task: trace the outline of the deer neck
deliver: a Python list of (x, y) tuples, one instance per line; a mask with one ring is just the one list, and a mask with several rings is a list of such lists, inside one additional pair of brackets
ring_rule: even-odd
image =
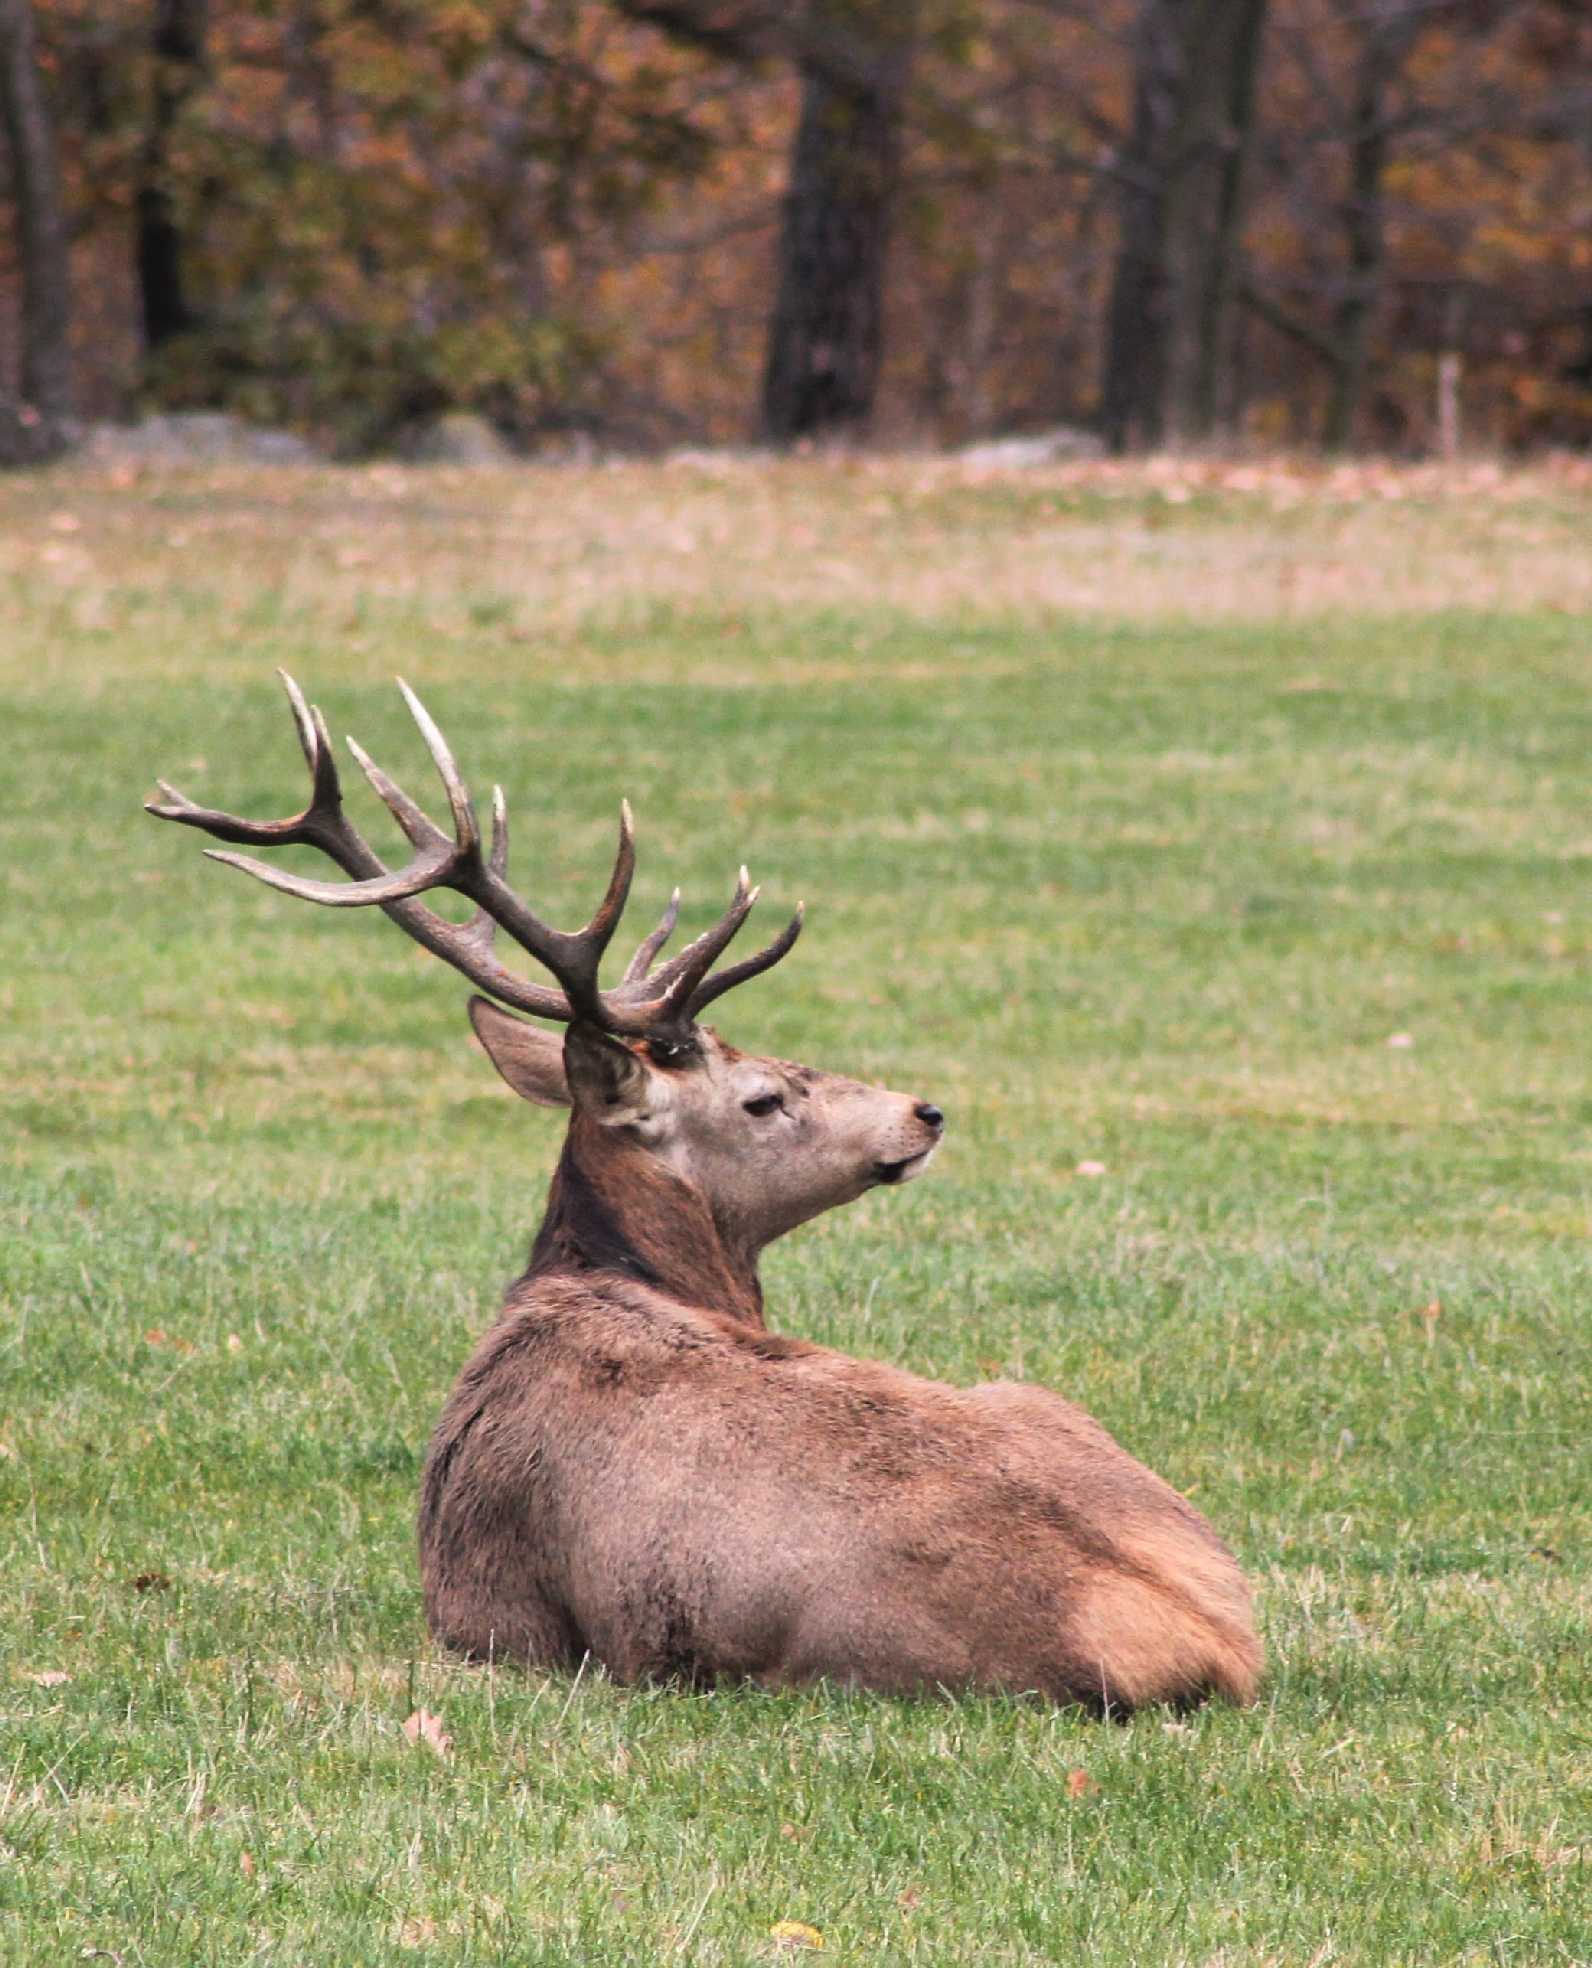
[(547, 1211), (532, 1249), (529, 1277), (557, 1271), (612, 1272), (640, 1280), (684, 1302), (723, 1312), (762, 1329), (764, 1322), (756, 1250), (736, 1251), (716, 1222), (708, 1200), (697, 1187), (620, 1133), (575, 1115), (549, 1191)]

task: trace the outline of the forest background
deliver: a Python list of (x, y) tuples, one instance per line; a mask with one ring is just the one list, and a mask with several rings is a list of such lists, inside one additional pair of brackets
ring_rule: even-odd
[(752, 440), (961, 444), (995, 432), (1073, 429), (1111, 450), (1217, 442), (1421, 452), (1592, 441), (1592, 5), (1578, 0), (575, 0), (0, 0), (0, 457), (37, 458), (74, 443), (87, 423), (161, 409), (218, 408), (298, 431), (342, 456), (381, 450), (446, 411), (476, 411), (517, 448), (639, 449)]

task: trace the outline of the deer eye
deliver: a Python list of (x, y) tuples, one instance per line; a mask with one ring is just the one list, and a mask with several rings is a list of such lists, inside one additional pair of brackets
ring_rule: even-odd
[(764, 1117), (782, 1108), (784, 1104), (783, 1095), (777, 1092), (772, 1092), (743, 1102), (744, 1111), (755, 1117)]

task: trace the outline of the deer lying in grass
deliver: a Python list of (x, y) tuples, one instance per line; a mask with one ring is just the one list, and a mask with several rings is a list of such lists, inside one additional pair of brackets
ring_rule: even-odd
[[(419, 1530), (425, 1609), (434, 1636), (464, 1654), (571, 1667), (589, 1653), (617, 1677), (740, 1678), (785, 1685), (823, 1677), (880, 1690), (1003, 1689), (1118, 1711), (1149, 1702), (1253, 1698), (1260, 1661), (1246, 1584), (1232, 1556), (1199, 1514), (1080, 1410), (1040, 1388), (1003, 1381), (962, 1390), (767, 1331), (757, 1268), (765, 1244), (825, 1210), (922, 1173), (943, 1134), (941, 1111), (917, 1099), (735, 1049), (699, 1020), (712, 1002), (786, 955), (802, 917), (756, 955), (713, 970), (756, 899), (744, 872), (723, 918), (672, 959), (658, 961), (676, 920), (678, 894), (612, 989), (599, 986), (599, 965), (625, 905), (634, 859), (628, 807), (606, 896), (586, 928), (569, 935), (544, 925), (506, 883), (506, 813), (496, 792), (489, 851), (446, 743), (408, 687), (401, 687), (440, 772), (453, 816), (450, 839), (358, 748), (351, 749), (415, 850), (407, 867), (390, 873), (347, 819), (324, 720), (284, 677), (314, 786), (311, 805), (293, 820), (259, 824), (198, 807), (168, 786), (150, 811), (237, 844), (317, 846), (352, 879), (322, 883), (234, 854), (215, 854), (289, 894), (338, 907), (376, 906), (502, 1005), (564, 1026), (562, 1039), (476, 996), (469, 1016), (502, 1078), (525, 1099), (573, 1110), (531, 1261), (449, 1396), (425, 1464)], [(498, 926), (553, 976), (556, 988), (521, 978), (493, 954)], [(474, 918), (456, 925), (416, 899), (441, 886), (474, 900)]]

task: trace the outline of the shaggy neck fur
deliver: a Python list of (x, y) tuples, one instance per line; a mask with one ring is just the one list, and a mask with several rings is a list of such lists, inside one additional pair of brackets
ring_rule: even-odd
[(719, 1311), (762, 1329), (765, 1321), (755, 1252), (732, 1252), (700, 1190), (621, 1133), (576, 1115), (571, 1121), (562, 1156), (549, 1191), (547, 1211), (532, 1250), (528, 1279), (557, 1272), (615, 1272), (644, 1282), (682, 1301)]

